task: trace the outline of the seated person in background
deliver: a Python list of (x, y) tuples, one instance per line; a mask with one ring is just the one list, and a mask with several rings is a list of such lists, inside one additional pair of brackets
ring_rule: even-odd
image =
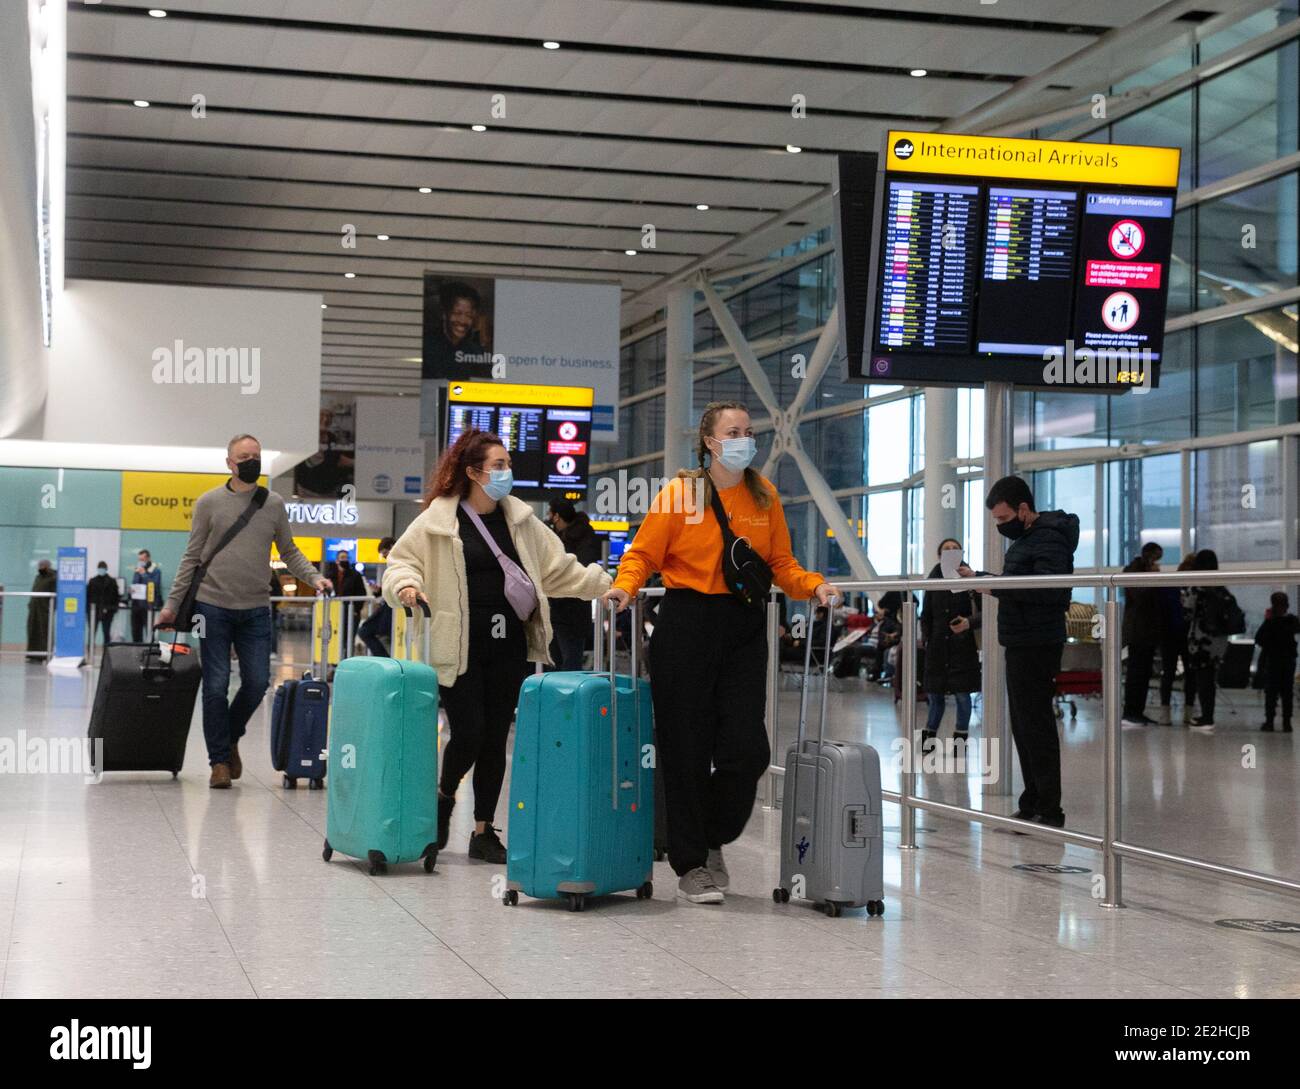
[(1282, 732), (1292, 733), (1292, 711), (1297, 659), (1296, 635), (1300, 630), (1300, 619), (1289, 612), (1289, 599), (1284, 592), (1274, 592), (1270, 599), (1271, 607), (1269, 615), (1259, 627), (1254, 642), (1261, 647), (1260, 670), (1265, 673), (1265, 721), (1261, 729), (1265, 732), (1272, 732), (1279, 695), (1282, 707)]

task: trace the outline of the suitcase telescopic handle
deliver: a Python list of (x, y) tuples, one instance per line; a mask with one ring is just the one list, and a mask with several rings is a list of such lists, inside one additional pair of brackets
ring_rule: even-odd
[[(328, 679), (328, 666), (329, 646), (332, 639), (331, 603), (332, 589), (325, 589), (314, 599), (313, 608), (317, 602), (323, 602), (322, 616), (320, 631), (320, 670), (319, 679)], [(316, 666), (314, 655), (311, 664), (313, 671)]]
[[(428, 665), (431, 657), (431, 611), (427, 602), (417, 597), (417, 603), (423, 615), (423, 662)], [(412, 642), (411, 635), (414, 617), (414, 612), (412, 607), (403, 605), (403, 610), (408, 621), (404, 627), (404, 641), (407, 659), (412, 661), (411, 646)]]

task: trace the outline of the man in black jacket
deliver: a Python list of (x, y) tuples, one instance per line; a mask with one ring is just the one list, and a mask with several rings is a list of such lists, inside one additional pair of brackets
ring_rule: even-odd
[[(1166, 624), (1165, 607), (1160, 589), (1128, 587), (1123, 590), (1124, 608), (1122, 627), (1122, 643), (1128, 650), (1124, 689), (1122, 724), (1126, 726), (1149, 726), (1157, 723), (1144, 714), (1157, 647), (1166, 640)], [(1124, 569), (1125, 573), (1158, 572), (1163, 550), (1156, 542), (1148, 542)]]
[[(1009, 721), (1019, 756), (1025, 786), (1014, 817), (1063, 828), (1066, 819), (1061, 804), (1060, 745), (1053, 702), (1066, 634), (1066, 614), (1071, 596), (1070, 589), (989, 590), (998, 600), (998, 640), (1005, 650)], [(1079, 540), (1079, 517), (1061, 510), (1038, 512), (1029, 485), (1016, 475), (998, 479), (986, 497), (986, 505), (1001, 534), (1013, 541), (1004, 558), (1003, 575), (1063, 575), (1073, 573), (1073, 556)]]
[[(571, 598), (554, 598), (549, 600), (550, 616), (553, 632), (551, 656), (559, 671), (577, 671), (582, 669), (586, 644), (594, 629), (589, 602)], [(548, 522), (561, 538), (566, 552), (574, 554), (583, 566), (601, 561), (601, 543), (585, 512), (577, 511), (573, 503), (564, 499), (552, 499), (549, 504), (550, 514)], [(626, 620), (630, 625), (630, 612)]]
[(106, 561), (99, 561), (97, 575), (87, 583), (86, 594), (87, 606), (95, 609), (96, 625), (102, 629), (104, 645), (111, 643), (111, 630), (114, 617), (119, 607), (120, 595), (117, 580), (108, 574), (108, 567)]

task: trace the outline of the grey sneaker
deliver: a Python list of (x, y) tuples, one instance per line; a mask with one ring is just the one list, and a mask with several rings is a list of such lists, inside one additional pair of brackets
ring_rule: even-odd
[(706, 868), (712, 876), (715, 884), (720, 892), (725, 893), (729, 890), (729, 875), (721, 849), (710, 849), (706, 863)]
[(706, 867), (697, 867), (679, 878), (677, 897), (696, 904), (722, 903), (724, 899), (723, 892), (718, 888), (713, 876)]

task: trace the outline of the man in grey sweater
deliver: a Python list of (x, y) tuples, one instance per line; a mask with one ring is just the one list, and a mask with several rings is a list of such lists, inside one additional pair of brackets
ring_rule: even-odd
[[(260, 443), (252, 435), (240, 435), (229, 442), (226, 461), (232, 478), (201, 496), (195, 504), (189, 540), (165, 605), (158, 618), (159, 625), (173, 624), (199, 564), (212, 559), (196, 595), (194, 614), (202, 618), (203, 726), (211, 769), (210, 788), (228, 788), (243, 772), (237, 744), (267, 689), (270, 677), (271, 623), (267, 574), (272, 540), (294, 576), (321, 591), (332, 588), (294, 544), (283, 498), (272, 491), (238, 536), (212, 558), (212, 550), (253, 500), (261, 470)], [(228, 701), (231, 645), (238, 657), (241, 685), (233, 701)]]

